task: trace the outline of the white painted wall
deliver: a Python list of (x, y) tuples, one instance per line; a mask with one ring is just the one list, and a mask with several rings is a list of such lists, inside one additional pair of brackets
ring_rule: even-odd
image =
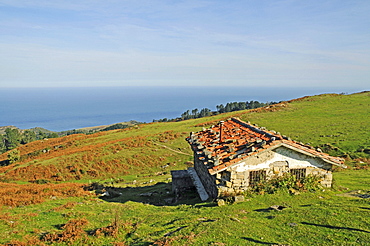
[(270, 164), (271, 164), (277, 161), (286, 161), (289, 168), (297, 168), (316, 167), (326, 169), (330, 168), (330, 165), (325, 163), (321, 159), (311, 157), (295, 151), (285, 147), (280, 147), (270, 151), (254, 156), (250, 157), (243, 161), (231, 167), (230, 170), (238, 172), (242, 172), (251, 170), (266, 169), (270, 168)]

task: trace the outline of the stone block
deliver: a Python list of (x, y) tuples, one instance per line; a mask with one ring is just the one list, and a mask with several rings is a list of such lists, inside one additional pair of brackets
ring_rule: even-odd
[(332, 180), (332, 173), (329, 172), (325, 174), (325, 179), (330, 180)]
[(224, 200), (222, 199), (217, 199), (217, 205), (220, 206), (224, 206), (226, 204)]
[(245, 201), (245, 197), (242, 195), (237, 195), (239, 196), (235, 196), (234, 199), (234, 203), (244, 202)]
[(244, 174), (237, 174), (236, 176), (236, 180), (237, 179), (243, 180), (244, 178)]
[(232, 182), (226, 181), (225, 183), (226, 187), (231, 188), (232, 186)]
[(227, 191), (228, 194), (234, 194), (235, 192), (236, 191), (232, 188), (228, 188)]

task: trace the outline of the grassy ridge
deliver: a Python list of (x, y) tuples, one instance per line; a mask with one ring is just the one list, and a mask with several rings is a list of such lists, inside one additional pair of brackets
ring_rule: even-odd
[[(265, 108), (222, 114), (212, 117), (176, 122), (143, 124), (129, 129), (117, 130), (89, 135), (73, 135), (62, 138), (39, 141), (20, 147), (21, 161), (10, 166), (0, 168), (0, 178), (4, 181), (18, 180), (27, 181), (35, 181), (41, 179), (55, 181), (88, 180), (116, 177), (122, 175), (129, 175), (167, 171), (159, 167), (169, 163), (173, 167), (182, 168), (184, 162), (191, 160), (191, 152), (184, 138), (192, 131), (199, 131), (201, 127), (216, 123), (220, 120), (235, 116), (247, 121), (278, 131), (289, 136), (293, 139), (319, 147), (330, 154), (355, 159), (361, 157), (363, 162), (368, 163), (370, 155), (370, 124), (367, 119), (370, 114), (370, 92), (348, 95), (326, 94), (283, 103)], [(7, 152), (0, 156), (0, 162), (7, 159)], [(43, 172), (39, 172), (42, 166)]]
[[(354, 158), (363, 157), (369, 157), (369, 153), (363, 153), (366, 149), (370, 150), (370, 125), (368, 121), (370, 114), (370, 92), (362, 93), (348, 95), (326, 94), (313, 97), (309, 97), (299, 101), (294, 101), (287, 107), (282, 110), (275, 112), (264, 112), (256, 114), (246, 114), (242, 116), (242, 119), (257, 123), (268, 128), (277, 130), (287, 135), (296, 140), (306, 143), (310, 143), (314, 146), (321, 146), (328, 145), (328, 149), (331, 154), (336, 155), (350, 156)], [(333, 146), (330, 150), (329, 146)]]
[[(15, 245), (82, 245), (86, 244), (105, 245), (255, 245), (287, 244), (292, 245), (367, 245), (370, 240), (370, 222), (369, 218), (370, 204), (369, 153), (370, 125), (369, 120), (370, 92), (350, 95), (323, 95), (286, 102), (266, 108), (229, 113), (206, 118), (176, 122), (143, 124), (130, 129), (117, 130), (89, 135), (74, 135), (61, 138), (34, 142), (20, 148), (22, 161), (0, 169), (1, 181), (24, 183), (26, 193), (20, 193), (21, 184), (6, 183), (8, 197), (15, 196), (18, 203), (8, 203), (10, 198), (2, 200), (0, 215), (0, 244), (11, 243)], [(362, 160), (361, 170), (347, 170), (334, 173), (335, 189), (293, 196), (284, 192), (251, 197), (248, 202), (215, 208), (212, 203), (201, 203), (193, 193), (186, 194), (187, 199), (172, 203), (171, 185), (168, 181), (170, 170), (185, 168), (192, 159), (190, 148), (184, 139), (192, 131), (197, 131), (232, 115), (279, 132), (292, 138), (327, 150), (332, 154), (356, 158)], [(115, 186), (115, 189), (107, 187), (99, 188), (122, 192), (121, 196), (99, 199), (94, 196), (86, 197), (86, 191), (79, 190), (81, 186), (66, 185), (61, 194), (55, 193), (47, 199), (49, 193), (61, 182), (91, 183), (102, 179), (106, 186)], [(282, 211), (267, 209), (273, 205), (281, 205), (287, 207)], [(29, 184), (28, 182), (53, 182), (47, 185)], [(68, 187), (75, 187), (75, 196)], [(8, 157), (2, 154), (0, 162)], [(43, 199), (34, 199), (42, 193)]]

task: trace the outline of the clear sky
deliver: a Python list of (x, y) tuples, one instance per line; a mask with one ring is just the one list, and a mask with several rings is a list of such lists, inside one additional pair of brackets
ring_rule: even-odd
[(277, 86), (298, 87), (305, 86), (367, 88), (370, 84), (370, 0), (364, 0), (212, 0), (5, 0), (0, 0), (0, 87), (121, 86), (143, 85), (160, 86), (184, 85), (195, 86)]

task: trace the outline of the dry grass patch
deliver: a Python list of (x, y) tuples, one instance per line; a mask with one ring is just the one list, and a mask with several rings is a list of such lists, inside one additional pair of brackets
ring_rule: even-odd
[(0, 183), (0, 205), (15, 207), (41, 203), (48, 199), (55, 197), (61, 198), (62, 197), (72, 197), (89, 196), (92, 194), (85, 190), (83, 185), (81, 184), (66, 183), (62, 184), (22, 184), (4, 183)]

